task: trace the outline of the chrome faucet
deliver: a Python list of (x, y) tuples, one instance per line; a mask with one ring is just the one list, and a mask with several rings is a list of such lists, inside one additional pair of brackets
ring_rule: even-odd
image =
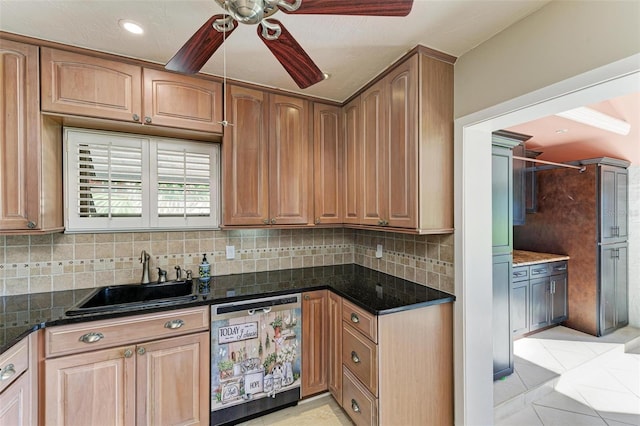
[(149, 274), (149, 265), (150, 255), (144, 250), (143, 250), (140, 257), (140, 261), (142, 264), (143, 271), (142, 273), (141, 284), (148, 284), (150, 283)]
[(174, 268), (176, 271), (176, 281), (181, 281), (182, 274), (182, 270), (180, 266), (178, 265), (177, 264)]

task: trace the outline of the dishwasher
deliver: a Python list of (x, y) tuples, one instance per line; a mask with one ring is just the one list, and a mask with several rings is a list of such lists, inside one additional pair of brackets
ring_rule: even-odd
[(211, 425), (234, 424), (284, 407), (296, 405), (300, 398), (301, 372), (301, 294), (295, 294), (211, 305)]

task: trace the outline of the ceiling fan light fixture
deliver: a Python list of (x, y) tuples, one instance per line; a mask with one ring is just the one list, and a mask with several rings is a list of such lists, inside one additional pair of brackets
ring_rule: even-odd
[(144, 30), (141, 25), (131, 20), (125, 19), (120, 19), (118, 22), (119, 26), (125, 30), (133, 34), (139, 35), (144, 33)]
[(564, 118), (611, 132), (625, 136), (629, 134), (631, 125), (624, 121), (592, 109), (587, 107), (581, 107), (555, 114), (555, 115)]

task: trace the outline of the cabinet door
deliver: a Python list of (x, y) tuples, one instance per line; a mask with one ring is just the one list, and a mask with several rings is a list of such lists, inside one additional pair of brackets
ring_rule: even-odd
[(494, 255), (505, 254), (510, 254), (512, 246), (512, 198), (513, 194), (512, 185), (512, 154), (510, 148), (499, 147), (494, 145), (492, 148), (492, 243)]
[(134, 346), (113, 348), (47, 360), (44, 362), (45, 374), (45, 425), (133, 425), (135, 421), (135, 365)]
[(327, 390), (328, 355), (328, 342), (327, 289), (318, 291), (306, 292), (302, 294), (302, 313), (303, 317), (302, 330), (302, 370), (301, 377), (302, 381), (301, 396), (305, 397)]
[(628, 316), (628, 289), (629, 285), (628, 272), (628, 246), (625, 244), (618, 247), (616, 258), (615, 284), (616, 302), (616, 327), (619, 328), (628, 324), (629, 319)]
[(529, 283), (530, 289), (530, 317), (529, 330), (532, 331), (547, 326), (549, 323), (549, 291), (550, 281), (548, 277), (543, 278), (531, 279)]
[(617, 245), (601, 246), (600, 263), (600, 335), (607, 334), (628, 323), (628, 250), (626, 244), (615, 244)]
[(550, 278), (551, 293), (550, 298), (550, 323), (555, 324), (559, 323), (567, 319), (567, 287), (568, 283), (567, 279), (568, 277), (566, 273), (563, 274), (553, 275)]
[(387, 195), (386, 202), (387, 220), (389, 226), (417, 229), (417, 205), (418, 201), (417, 182), (417, 171), (418, 153), (417, 146), (418, 124), (418, 105), (417, 101), (418, 85), (418, 56), (414, 55), (411, 59), (407, 60), (384, 79), (387, 97), (386, 134), (385, 170)]
[(311, 168), (313, 164), (311, 138), (309, 131), (310, 110), (308, 101), (298, 98), (279, 95), (272, 95), (270, 104), (269, 179), (269, 199), (270, 223), (281, 225), (312, 223), (313, 203), (312, 189), (313, 175)]
[(137, 425), (209, 425), (209, 344), (208, 333), (201, 333), (156, 341), (138, 345), (136, 349), (137, 371)]
[(2, 88), (0, 92), (0, 102), (4, 110), (1, 116), (0, 144), (1, 148), (0, 153), (0, 231), (33, 229), (39, 227), (40, 171), (38, 160), (40, 156), (39, 140), (38, 69), (38, 47), (0, 39), (0, 84)]
[(50, 112), (128, 121), (139, 122), (141, 114), (142, 78), (142, 70), (139, 66), (48, 48), (41, 48), (42, 74), (41, 84), (42, 98), (42, 110)]
[(358, 97), (344, 107), (344, 121), (345, 125), (344, 138), (344, 210), (343, 217), (344, 223), (356, 224), (360, 223), (361, 205), (360, 207), (362, 182), (361, 168), (363, 153), (361, 142), (361, 136), (360, 97)]
[(216, 133), (222, 134), (222, 84), (213, 81), (145, 68), (143, 72), (144, 84), (144, 96), (143, 100), (144, 124), (149, 124)]
[(371, 87), (361, 95), (362, 132), (362, 169), (360, 191), (361, 200), (359, 204), (362, 209), (360, 223), (368, 225), (383, 225), (386, 218), (386, 191), (385, 182), (386, 122), (385, 117), (386, 113), (383, 83), (381, 82)]
[(268, 110), (267, 95), (263, 92), (230, 85), (227, 89), (226, 99), (228, 119), (233, 125), (226, 128), (222, 147), (223, 155), (223, 204), (224, 208), (223, 221), (224, 225), (265, 225), (269, 220), (268, 179), (269, 175), (268, 123)]
[(606, 243), (626, 240), (628, 236), (628, 174), (626, 169), (612, 166), (600, 166), (600, 227), (601, 243)]
[[(518, 160), (514, 159), (512, 163), (513, 171), (513, 225), (525, 225), (526, 207), (526, 173), (525, 171), (527, 163), (523, 160)], [(524, 143), (522, 143), (513, 148), (512, 155), (525, 158), (525, 147)]]
[(342, 115), (340, 107), (315, 103), (314, 108), (314, 137), (313, 141), (314, 151), (314, 181), (313, 185), (315, 197), (314, 208), (315, 224), (342, 223), (343, 184), (343, 170), (342, 163), (343, 157), (342, 130)]
[(21, 426), (29, 426), (37, 423), (33, 415), (33, 411), (31, 405), (31, 392), (36, 390), (31, 389), (31, 371), (29, 370), (11, 384), (8, 388), (3, 390), (0, 394), (0, 425)]
[(492, 310), (493, 320), (493, 364), (494, 380), (513, 373), (512, 327), (510, 323), (511, 293), (512, 260), (510, 255), (493, 256), (493, 306)]
[(529, 330), (529, 283), (527, 279), (523, 281), (515, 282), (512, 285), (511, 298), (511, 326), (513, 335), (518, 336), (527, 333)]
[(331, 291), (328, 291), (328, 337), (329, 341), (328, 348), (328, 388), (335, 400), (340, 404), (342, 403), (342, 310), (342, 298)]

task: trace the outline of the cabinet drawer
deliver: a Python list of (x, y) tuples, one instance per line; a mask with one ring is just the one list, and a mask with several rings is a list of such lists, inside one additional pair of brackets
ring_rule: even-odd
[(0, 393), (17, 379), (22, 373), (28, 369), (29, 352), (28, 343), (28, 339), (24, 338), (23, 340), (1, 355), (0, 356)]
[(529, 266), (522, 266), (520, 267), (514, 267), (512, 270), (512, 281), (515, 282), (519, 281), (528, 280), (529, 278)]
[(568, 268), (568, 262), (566, 261), (561, 261), (557, 262), (554, 262), (549, 264), (550, 270), (550, 274), (552, 275), (566, 273)]
[(47, 357), (94, 350), (98, 349), (147, 341), (153, 339), (176, 336), (208, 329), (209, 324), (207, 307), (202, 307), (169, 311), (151, 314), (134, 316), (47, 328), (45, 332), (45, 351)]
[(343, 340), (342, 357), (343, 365), (349, 369), (376, 397), (378, 393), (377, 384), (377, 345), (372, 342), (353, 329), (351, 326), (345, 325), (343, 329)]
[(548, 263), (543, 263), (539, 264), (535, 264), (530, 266), (529, 273), (531, 279), (536, 278), (549, 276), (551, 271), (550, 264)]
[(363, 387), (347, 368), (343, 368), (343, 383), (342, 406), (345, 411), (356, 425), (377, 425), (377, 399)]
[(343, 302), (343, 312), (342, 316), (343, 320), (362, 333), (374, 342), (377, 342), (377, 320), (376, 316), (351, 303), (345, 299)]

